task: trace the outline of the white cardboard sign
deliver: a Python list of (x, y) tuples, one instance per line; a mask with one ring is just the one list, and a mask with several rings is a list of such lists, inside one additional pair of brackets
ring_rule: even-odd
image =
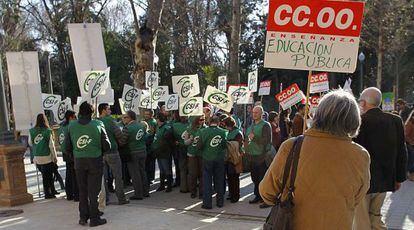
[[(87, 93), (92, 100), (96, 98), (100, 95), (104, 95), (109, 86), (109, 79), (110, 69), (109, 67), (104, 71), (94, 71), (86, 72), (87, 76), (88, 76), (83, 83), (84, 87), (87, 87), (88, 89)], [(90, 78), (92, 77), (90, 76), (96, 76), (94, 77)], [(86, 80), (89, 79), (91, 80)]]
[(53, 110), (54, 107), (61, 101), (61, 97), (60, 95), (48, 94), (42, 93), (42, 105), (44, 110)]
[(248, 75), (248, 90), (251, 92), (257, 92), (258, 76), (258, 70), (254, 70), (256, 71), (249, 72)]
[(193, 75), (185, 75), (173, 76), (172, 79), (173, 92), (179, 94), (180, 98), (187, 99), (197, 95), (200, 93), (199, 81), (198, 76), (197, 74)]
[(165, 102), (165, 110), (168, 111), (178, 110), (179, 106), (179, 98), (178, 94), (171, 94), (170, 96), (169, 94)]
[(180, 100), (179, 107), (179, 115), (182, 116), (199, 116), (203, 115), (203, 98), (201, 97), (192, 97), (192, 98), (185, 100)]
[(218, 79), (218, 89), (224, 92), (226, 92), (227, 88), (227, 76), (219, 76)]
[(142, 90), (142, 92), (139, 98), (139, 102), (138, 106), (139, 108), (152, 109), (157, 109), (158, 105), (158, 101), (153, 101), (151, 95), (151, 93), (147, 90)]
[(40, 76), (38, 54), (37, 52), (6, 52), (7, 68), (9, 76), (9, 81), (11, 90), (13, 114), (15, 122), (15, 126), (16, 130), (23, 131), (28, 130), (34, 126), (36, 121), (36, 116), (40, 113), (44, 113), (42, 105), (42, 99), (40, 81)]
[(206, 90), (203, 100), (211, 105), (223, 110), (227, 112), (230, 112), (233, 107), (233, 98), (231, 95), (221, 91), (209, 85)]
[(233, 97), (233, 101), (237, 104), (250, 104), (250, 100), (249, 100), (251, 93), (248, 89), (248, 87), (246, 86), (244, 86), (230, 85), (227, 93)]
[(169, 91), (168, 86), (155, 86), (151, 88), (152, 96), (152, 101), (157, 102), (161, 102), (166, 101), (167, 98), (169, 94)]
[(285, 110), (302, 101), (305, 97), (303, 93), (299, 88), (297, 84), (295, 83), (290, 86), (278, 94), (277, 93), (276, 98), (279, 102), (281, 107)]
[[(81, 96), (85, 98), (83, 99), (90, 98), (91, 98), (90, 91), (90, 86), (89, 86), (94, 79), (96, 78), (100, 78), (104, 79), (103, 75), (108, 77), (108, 82), (109, 82), (109, 76), (110, 68), (108, 67), (109, 68), (105, 68), (105, 70), (93, 71), (84, 71), (81, 73), (80, 82), (80, 88)], [(104, 92), (109, 86), (110, 88), (110, 84), (108, 83), (105, 83), (106, 88), (101, 92)]]
[(146, 88), (149, 89), (158, 86), (159, 78), (159, 74), (158, 72), (146, 71), (145, 74), (145, 80)]
[(62, 101), (56, 106), (55, 106), (53, 111), (55, 122), (59, 124), (63, 122), (65, 119), (65, 114), (67, 110), (73, 110), (71, 102), (71, 99), (67, 97), (66, 99)]

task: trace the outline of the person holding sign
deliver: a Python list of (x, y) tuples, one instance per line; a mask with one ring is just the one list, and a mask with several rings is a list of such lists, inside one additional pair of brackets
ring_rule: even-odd
[(59, 135), (59, 143), (62, 151), (63, 159), (66, 163), (65, 189), (67, 200), (79, 201), (79, 192), (74, 166), (74, 160), (73, 153), (66, 152), (65, 137), (67, 134), (69, 123), (77, 119), (74, 111), (68, 110), (65, 114), (65, 120), (62, 124), (58, 131)]
[(86, 225), (89, 218), (90, 220), (89, 226), (92, 227), (106, 224), (106, 219), (101, 219), (99, 215), (101, 214), (98, 209), (98, 195), (101, 189), (103, 173), (103, 159), (102, 154), (108, 152), (110, 149), (110, 143), (104, 125), (101, 121), (92, 119), (92, 114), (95, 112), (93, 106), (87, 102), (83, 102), (80, 106), (79, 111), (79, 119), (69, 124), (67, 135), (65, 137), (66, 152), (73, 152), (75, 163), (75, 167), (79, 190), (79, 208), (80, 216), (79, 225)]
[(223, 129), (219, 127), (220, 120), (218, 116), (212, 116), (209, 127), (201, 130), (200, 134), (200, 138), (198, 142), (197, 147), (202, 151), (203, 167), (203, 202), (202, 209), (212, 209), (212, 195), (213, 191), (212, 187), (212, 183), (214, 180), (214, 188), (217, 193), (216, 199), (216, 203), (217, 207), (221, 208), (224, 204), (225, 182), (225, 171), (224, 162), (226, 147), (227, 132)]
[[(116, 125), (111, 116), (111, 111), (110, 107), (107, 103), (103, 103), (98, 106), (99, 120), (103, 122), (109, 139), (111, 143), (111, 148), (109, 153), (104, 154), (104, 162), (105, 160), (104, 169), (104, 178), (108, 181), (109, 174), (109, 170), (110, 170), (115, 180), (115, 187), (116, 193), (118, 200), (119, 205), (127, 204), (130, 202), (126, 198), (123, 190), (122, 169), (122, 165), (120, 156), (118, 150), (118, 142), (122, 137), (122, 133), (120, 128)], [(108, 183), (104, 183), (109, 187)], [(108, 191), (107, 187), (104, 191)]]
[(49, 126), (46, 116), (43, 114), (38, 114), (35, 127), (29, 130), (29, 137), (28, 141), (30, 146), (32, 146), (32, 152), (34, 156), (34, 162), (41, 173), (42, 177), (45, 199), (55, 198), (55, 191), (53, 177), (53, 169), (54, 165), (57, 161), (56, 152), (54, 143), (53, 138), (52, 131)]
[(191, 198), (197, 198), (197, 184), (198, 186), (198, 190), (199, 198), (202, 198), (203, 190), (202, 165), (202, 160), (200, 154), (200, 152), (197, 147), (200, 133), (202, 129), (206, 128), (205, 123), (205, 116), (203, 115), (194, 118), (192, 124), (187, 130), (187, 131), (184, 135), (184, 139), (185, 139), (184, 143), (188, 146), (187, 150), (188, 160), (188, 169), (189, 173), (188, 182), (188, 186), (191, 193)]
[[(186, 131), (189, 125), (187, 117), (182, 117), (182, 115), (179, 119), (172, 124), (173, 132), (176, 143), (176, 149), (179, 160), (178, 159), (179, 164), (178, 166), (180, 169), (180, 192), (184, 193), (188, 192), (187, 174), (188, 174), (187, 146), (184, 143), (184, 134)], [(174, 114), (178, 115), (178, 111)]]
[(146, 150), (146, 140), (148, 127), (145, 122), (137, 122), (136, 113), (132, 111), (128, 111), (123, 117), (124, 127), (122, 130), (122, 138), (119, 145), (126, 145), (128, 148), (127, 152), (129, 155), (129, 160), (127, 161), (127, 165), (128, 171), (131, 177), (134, 190), (134, 196), (130, 197), (131, 200), (141, 200), (145, 197), (149, 197), (149, 184), (147, 183), (147, 179), (145, 169), (145, 162), (147, 153)]
[(254, 184), (254, 199), (250, 200), (249, 203), (252, 204), (258, 203), (263, 201), (259, 193), (259, 183), (263, 178), (266, 172), (267, 168), (265, 160), (266, 153), (270, 150), (271, 146), (272, 135), (271, 130), (271, 125), (267, 122), (263, 120), (262, 116), (264, 111), (262, 106), (255, 106), (253, 109), (253, 124), (248, 128), (246, 132), (247, 138), (247, 148), (246, 152), (252, 156), (252, 166), (251, 177)]
[[(168, 124), (167, 117), (164, 113), (159, 113), (157, 117), (158, 128), (155, 134), (154, 140), (152, 144), (152, 149), (157, 159), (160, 170), (160, 185), (157, 191), (161, 191), (165, 190), (165, 192), (171, 192), (173, 183), (172, 164), (172, 159), (171, 161), (173, 145), (172, 139), (173, 141), (173, 132), (172, 128), (170, 124)], [(166, 189), (165, 186), (165, 179), (166, 181)]]

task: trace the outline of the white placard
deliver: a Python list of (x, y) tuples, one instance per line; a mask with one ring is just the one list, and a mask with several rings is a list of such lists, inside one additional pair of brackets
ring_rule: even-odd
[(227, 90), (227, 76), (219, 76), (218, 79), (218, 89), (224, 92), (228, 91)]
[(203, 100), (211, 105), (223, 110), (227, 112), (230, 112), (233, 107), (233, 98), (231, 95), (221, 91), (209, 85), (206, 90)]
[(258, 70), (254, 70), (256, 71), (249, 72), (248, 75), (248, 90), (251, 92), (257, 92), (258, 76)]
[(250, 104), (249, 97), (250, 99), (251, 92), (249, 91), (247, 86), (242, 86), (230, 85), (227, 93), (233, 97), (233, 101), (237, 104)]
[(108, 80), (107, 84), (105, 81), (105, 87), (104, 91), (108, 88), (110, 88), (109, 77), (110, 69), (109, 67), (102, 70), (87, 71), (83, 71), (79, 80), (80, 80), (80, 89), (81, 95), (85, 100), (90, 99), (91, 99), (90, 90), (89, 90), (91, 82), (98, 77), (98, 78), (103, 79), (107, 79), (102, 76), (108, 76)]
[(7, 52), (6, 54), (7, 66), (11, 91), (13, 112), (16, 130), (23, 131), (30, 129), (35, 125), (37, 115), (44, 112), (42, 105), (42, 99), (40, 81), (40, 77), (38, 56), (38, 52)]
[(158, 105), (158, 101), (153, 101), (151, 95), (151, 93), (147, 90), (142, 90), (142, 92), (139, 98), (139, 102), (138, 106), (139, 108), (152, 109), (157, 109)]
[(304, 99), (306, 99), (305, 95), (303, 93), (299, 88), (297, 84), (295, 84), (297, 83), (293, 84), (287, 88), (283, 90), (283, 91), (276, 95), (276, 98), (279, 102), (281, 107), (285, 110), (300, 102)]
[[(87, 92), (89, 96), (92, 100), (99, 96), (100, 94), (104, 95), (109, 86), (109, 79), (110, 69), (109, 67), (104, 71), (94, 71), (86, 72), (88, 77), (83, 83), (84, 87), (88, 87), (88, 92)], [(90, 76), (96, 76), (92, 78)], [(86, 80), (90, 78), (90, 81)]]
[(179, 115), (182, 116), (199, 116), (203, 115), (203, 98), (201, 97), (192, 97), (192, 98), (185, 100), (180, 100), (179, 103)]
[(321, 74), (312, 75), (310, 81), (310, 93), (319, 93), (329, 91), (329, 85), (328, 74), (326, 73), (319, 73)]
[(259, 90), (258, 94), (259, 96), (268, 95), (270, 94), (271, 86), (271, 80), (266, 80), (268, 81), (262, 81), (260, 84)]
[(103, 96), (102, 94), (98, 95), (97, 99), (98, 103), (98, 105), (102, 103), (108, 103), (110, 105), (114, 105), (114, 90), (112, 89), (107, 89), (105, 94)]
[(55, 122), (59, 124), (63, 122), (65, 119), (65, 114), (67, 110), (73, 110), (71, 102), (71, 99), (67, 97), (66, 99), (62, 101), (56, 106), (55, 106), (53, 111)]
[(166, 101), (167, 98), (169, 94), (168, 86), (155, 86), (151, 88), (152, 96), (152, 101), (157, 102), (161, 102)]
[(158, 86), (159, 78), (159, 74), (158, 72), (146, 71), (145, 74), (145, 80), (146, 88), (149, 89), (153, 87), (154, 87)]
[(53, 106), (54, 107), (61, 101), (61, 97), (60, 95), (48, 94), (42, 93), (42, 105), (44, 110), (53, 110)]
[(173, 92), (179, 94), (180, 98), (187, 99), (197, 95), (200, 93), (199, 81), (198, 76), (197, 74), (193, 75), (185, 75), (173, 76), (172, 79)]
[(122, 114), (124, 114), (128, 111), (130, 111), (130, 110), (134, 112), (138, 115), (140, 114), (139, 107), (138, 108), (138, 103), (134, 103), (134, 101), (127, 103), (126, 103), (120, 98), (118, 99)]
[(179, 106), (179, 98), (178, 94), (171, 94), (170, 96), (169, 94), (165, 102), (165, 111), (169, 111), (178, 110)]

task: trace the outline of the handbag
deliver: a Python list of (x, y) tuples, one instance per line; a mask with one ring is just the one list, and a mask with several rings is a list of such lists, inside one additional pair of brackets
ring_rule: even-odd
[[(275, 204), (272, 208), (269, 214), (263, 227), (264, 230), (293, 230), (293, 223), (294, 211), (293, 213), (294, 204), (293, 200), (295, 187), (294, 186), (297, 170), (298, 163), (300, 152), (304, 137), (302, 135), (295, 138), (294, 144), (290, 152), (285, 165), (283, 176), (282, 186), (281, 191), (277, 196)], [(288, 188), (287, 198), (284, 200), (282, 200), (282, 196), (286, 186), (288, 177), (290, 174), (290, 184)]]

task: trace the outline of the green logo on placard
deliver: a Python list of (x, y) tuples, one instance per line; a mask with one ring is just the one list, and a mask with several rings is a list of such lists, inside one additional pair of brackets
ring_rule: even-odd
[(67, 110), (67, 106), (65, 101), (63, 101), (59, 104), (58, 108), (57, 113), (59, 121), (61, 121), (65, 119), (65, 114)]
[(177, 100), (176, 96), (170, 96), (168, 99), (167, 103), (166, 104), (166, 108), (169, 110), (171, 110), (175, 104), (176, 104)]
[(102, 87), (103, 87), (106, 80), (106, 76), (107, 77), (105, 74), (101, 74), (103, 75), (100, 75), (95, 83), (95, 84), (92, 89), (91, 96), (93, 98), (94, 98), (102, 91)]
[(210, 95), (209, 95), (207, 99), (209, 103), (215, 105), (222, 104), (226, 104), (230, 102), (227, 95), (223, 93), (219, 92), (217, 92)]
[(98, 74), (97, 72), (92, 72), (86, 77), (83, 87), (84, 90), (87, 94), (89, 91), (89, 84), (91, 80), (95, 79)]
[(181, 89), (181, 97), (186, 98), (189, 96), (194, 86), (192, 82), (191, 84), (190, 77), (183, 77), (176, 83), (181, 84), (182, 84)]
[(133, 88), (129, 90), (128, 90), (125, 95), (124, 100), (126, 102), (130, 102), (137, 97), (138, 93), (138, 90), (134, 88)]
[(188, 115), (192, 113), (195, 110), (199, 109), (200, 106), (198, 102), (197, 104), (197, 100), (193, 98), (193, 99), (188, 100), (184, 105), (182, 111), (184, 115)]
[(58, 98), (57, 100), (56, 96), (52, 96), (54, 95), (46, 97), (44, 101), (43, 102), (43, 107), (44, 109), (48, 109), (52, 107), (56, 104), (58, 103)]
[(161, 97), (165, 96), (166, 92), (167, 91), (164, 91), (162, 87), (159, 87), (157, 88), (153, 91), (152, 98), (153, 101), (158, 101), (162, 98)]
[(232, 94), (232, 96), (238, 99), (246, 96), (247, 94), (246, 89), (244, 88), (239, 88), (235, 90)]

